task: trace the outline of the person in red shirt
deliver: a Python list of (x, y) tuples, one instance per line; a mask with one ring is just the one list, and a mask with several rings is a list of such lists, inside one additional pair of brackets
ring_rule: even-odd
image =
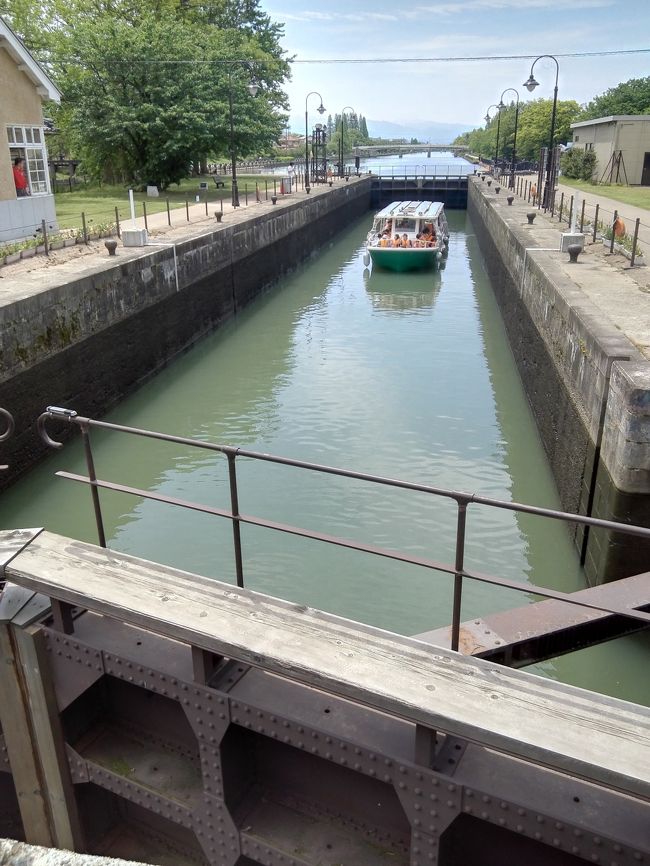
[(17, 197), (24, 197), (30, 195), (27, 179), (24, 170), (24, 160), (22, 157), (18, 157), (14, 160), (13, 173)]

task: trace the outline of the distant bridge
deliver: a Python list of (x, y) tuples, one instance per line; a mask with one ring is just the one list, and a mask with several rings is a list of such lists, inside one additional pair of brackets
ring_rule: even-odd
[(373, 156), (386, 155), (394, 153), (433, 152), (453, 152), (456, 156), (469, 152), (468, 146), (462, 145), (440, 144), (421, 143), (419, 144), (406, 144), (384, 145), (358, 146), (354, 148), (355, 155), (364, 156)]

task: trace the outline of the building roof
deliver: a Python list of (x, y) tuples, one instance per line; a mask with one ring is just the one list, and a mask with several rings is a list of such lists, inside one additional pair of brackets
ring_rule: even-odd
[(637, 121), (645, 122), (650, 121), (650, 115), (614, 115), (570, 124), (571, 129), (585, 126), (609, 123)]
[(23, 72), (32, 82), (35, 86), (38, 94), (44, 99), (49, 99), (60, 103), (61, 93), (39, 64), (27, 49), (19, 38), (0, 16), (0, 48), (5, 50), (15, 62), (19, 70)]

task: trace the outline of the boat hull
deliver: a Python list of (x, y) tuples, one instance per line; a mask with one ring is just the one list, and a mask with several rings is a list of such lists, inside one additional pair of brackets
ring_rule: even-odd
[(414, 249), (370, 248), (369, 251), (373, 266), (396, 272), (401, 272), (431, 268), (436, 262), (440, 252), (436, 249)]

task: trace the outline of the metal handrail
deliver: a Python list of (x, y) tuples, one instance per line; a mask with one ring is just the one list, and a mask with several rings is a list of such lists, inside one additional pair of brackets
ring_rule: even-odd
[[(461, 617), (463, 579), (466, 578), (565, 602), (598, 611), (623, 616), (650, 624), (650, 613), (575, 600), (571, 594), (468, 570), (464, 565), (467, 506), (475, 504), (611, 530), (634, 536), (650, 539), (650, 529), (521, 503), (509, 502), (488, 497), (294, 459), (227, 445), (218, 444), (82, 417), (72, 410), (51, 406), (38, 417), (37, 426), (42, 439), (51, 448), (62, 448), (62, 443), (52, 438), (46, 428), (46, 422), (52, 419), (74, 424), (80, 428), (89, 476), (59, 471), (56, 476), (90, 485), (100, 546), (107, 547), (98, 489), (107, 489), (228, 519), (232, 524), (237, 586), (244, 587), (243, 561), (240, 528), (242, 523), (286, 533), (431, 569), (454, 576), (454, 590), (451, 632), (451, 648), (458, 651)], [(433, 495), (454, 500), (457, 506), (456, 551), (453, 565), (310, 530), (241, 513), (239, 509), (236, 464), (237, 457), (241, 457)], [(90, 430), (94, 427), (222, 453), (227, 457), (231, 500), (230, 510), (213, 507), (97, 478), (90, 441)]]

